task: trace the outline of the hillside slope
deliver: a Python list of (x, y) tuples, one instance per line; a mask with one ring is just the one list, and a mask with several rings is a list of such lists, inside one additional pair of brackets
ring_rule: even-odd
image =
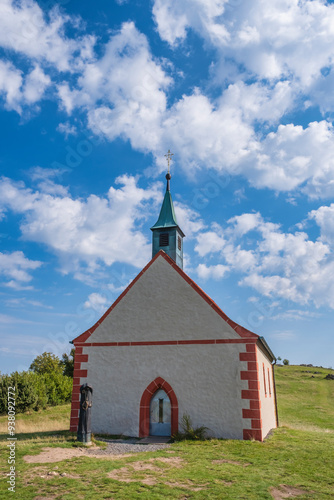
[(334, 380), (326, 380), (325, 378), (328, 373), (334, 374), (334, 370), (315, 367), (293, 366), (284, 366), (275, 368), (279, 420), (280, 426), (287, 426), (295, 429), (334, 432)]

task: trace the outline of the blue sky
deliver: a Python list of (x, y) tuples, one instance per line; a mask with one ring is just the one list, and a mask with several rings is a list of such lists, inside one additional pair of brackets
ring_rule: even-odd
[(166, 150), (173, 151), (171, 187), (179, 224), (185, 234), (185, 270), (233, 320), (265, 337), (275, 354), (292, 362), (333, 366), (334, 272), (334, 122), (334, 5), (322, 0), (203, 0), (101, 1), (64, 0), (60, 2), (0, 0), (0, 305), (0, 372), (27, 369), (36, 355), (49, 350), (59, 356), (70, 349), (69, 341), (92, 325), (151, 258), (151, 226), (156, 222), (165, 188)]

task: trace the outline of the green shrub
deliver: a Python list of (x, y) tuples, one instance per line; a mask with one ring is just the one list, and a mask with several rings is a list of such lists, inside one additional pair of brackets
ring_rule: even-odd
[(60, 373), (47, 373), (43, 375), (45, 383), (48, 400), (48, 405), (56, 405), (61, 404), (67, 402), (71, 400), (71, 396), (73, 379), (69, 377), (65, 376)]
[(63, 370), (61, 362), (57, 356), (53, 354), (48, 352), (44, 352), (43, 354), (39, 355), (35, 358), (31, 364), (29, 369), (34, 372), (38, 374), (44, 374), (49, 373), (62, 372)]
[(52, 372), (41, 374), (32, 371), (22, 372), (15, 372), (10, 375), (0, 375), (0, 414), (7, 414), (8, 404), (8, 387), (15, 387), (15, 407), (18, 414), (30, 410), (38, 410), (46, 408), (47, 405), (56, 405), (68, 402), (71, 400), (73, 378), (62, 375), (62, 372), (57, 370), (56, 372)]
[(193, 428), (192, 422), (190, 417), (188, 414), (184, 414), (181, 420), (181, 425), (182, 431), (175, 433), (172, 437), (175, 441), (190, 440), (203, 440), (207, 439), (207, 434), (208, 428), (204, 426), (196, 427), (198, 428)]
[(8, 405), (8, 388), (12, 385), (10, 376), (5, 374), (6, 375), (0, 375), (0, 414), (4, 414), (7, 413)]
[(38, 396), (35, 387), (35, 380), (34, 375), (30, 372), (15, 372), (11, 374), (11, 385), (15, 387), (16, 400), (15, 404), (16, 408), (16, 412), (20, 413), (35, 408), (38, 401)]

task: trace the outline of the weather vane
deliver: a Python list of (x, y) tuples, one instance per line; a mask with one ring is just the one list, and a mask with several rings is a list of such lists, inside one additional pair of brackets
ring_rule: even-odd
[(172, 160), (172, 156), (175, 155), (169, 151), (171, 150), (169, 149), (167, 154), (163, 155), (166, 157), (168, 165), (168, 173), (170, 173), (170, 161)]

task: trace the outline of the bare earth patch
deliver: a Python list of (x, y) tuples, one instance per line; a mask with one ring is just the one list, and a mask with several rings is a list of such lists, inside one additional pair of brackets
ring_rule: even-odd
[(57, 495), (53, 496), (46, 496), (48, 497), (42, 496), (38, 496), (33, 499), (36, 500), (53, 500), (57, 498)]
[(147, 461), (143, 462), (143, 461), (134, 462), (128, 465), (118, 469), (116, 469), (108, 473), (108, 477), (115, 480), (123, 482), (140, 482), (147, 485), (153, 485), (157, 483), (157, 478), (149, 474), (142, 479), (134, 478), (133, 474), (137, 472), (150, 472), (159, 473), (159, 478), (163, 477), (162, 470), (155, 462), (161, 462), (170, 465), (171, 467), (180, 468), (184, 464), (184, 460), (179, 457), (161, 457), (159, 458), (152, 458)]
[(130, 466), (126, 466), (119, 469), (114, 470), (108, 473), (108, 477), (115, 480), (128, 483), (130, 482), (134, 482), (138, 481), (144, 484), (151, 485), (156, 484), (156, 478), (151, 475), (146, 475), (146, 477), (140, 480), (133, 478), (133, 472), (144, 472), (148, 471), (159, 472), (162, 470), (160, 468), (151, 464), (143, 463), (139, 462), (135, 462)]
[(150, 459), (150, 461), (154, 461), (156, 460), (167, 464), (173, 466), (171, 467), (181, 468), (184, 464), (184, 460), (180, 457), (160, 457), (158, 458)]
[(80, 457), (87, 457), (109, 459), (117, 459), (133, 456), (128, 454), (118, 455), (106, 455), (96, 454), (92, 453), (91, 449), (89, 450), (82, 448), (59, 448), (45, 447), (40, 454), (36, 455), (28, 455), (24, 456), (24, 460), (29, 463), (47, 463), (58, 462), (69, 459)]
[(269, 491), (272, 496), (273, 500), (283, 500), (287, 498), (290, 498), (299, 496), (299, 495), (311, 493), (305, 490), (299, 489), (298, 488), (286, 485), (281, 485), (277, 488), (271, 487)]
[(56, 477), (63, 477), (76, 479), (80, 479), (79, 475), (70, 474), (61, 469), (55, 466), (53, 470), (46, 466), (41, 467), (35, 467), (29, 470), (24, 476), (25, 485), (33, 484), (34, 480), (39, 477), (47, 480), (52, 479)]
[(200, 491), (206, 488), (206, 486), (210, 483), (207, 483), (195, 486), (194, 485), (190, 480), (188, 480), (182, 483), (178, 482), (165, 482), (164, 484), (173, 488), (177, 487), (184, 488), (196, 492), (196, 491)]
[(225, 459), (220, 459), (218, 460), (213, 460), (212, 463), (215, 464), (219, 464), (226, 463), (230, 464), (235, 465), (246, 467), (252, 464), (248, 463), (243, 463), (236, 461)]

